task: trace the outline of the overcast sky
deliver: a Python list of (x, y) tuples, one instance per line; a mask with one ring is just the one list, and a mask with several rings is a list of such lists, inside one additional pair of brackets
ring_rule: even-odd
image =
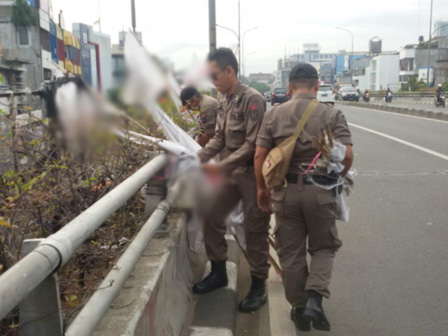
[[(256, 26), (256, 30), (247, 33), (245, 40), (245, 54), (256, 53), (246, 58), (246, 73), (261, 72), (271, 72), (276, 70), (277, 60), (287, 53), (302, 52), (302, 43), (319, 43), (323, 52), (334, 52), (351, 49), (351, 41), (349, 33), (335, 29), (336, 25), (351, 30), (354, 35), (355, 51), (368, 51), (368, 40), (377, 35), (383, 40), (383, 50), (397, 50), (404, 45), (418, 42), (418, 35), (424, 35), (426, 40), (429, 32), (430, 0), (378, 0), (374, 1), (344, 0), (241, 0), (241, 33)], [(137, 16), (137, 30), (142, 32), (144, 44), (147, 49), (161, 57), (167, 57), (180, 69), (190, 64), (194, 54), (201, 58), (206, 56), (208, 49), (208, 0), (136, 0)], [(118, 42), (118, 31), (131, 28), (131, 0), (53, 0), (53, 11), (55, 15), (62, 9), (68, 29), (74, 21), (93, 25), (101, 13), (102, 32), (111, 35), (113, 44)], [(238, 0), (216, 0), (217, 12), (217, 23), (237, 31), (238, 27)], [(433, 20), (448, 20), (448, 11), (447, 0), (434, 0)], [(218, 45), (235, 48), (237, 43), (235, 35), (218, 27)]]

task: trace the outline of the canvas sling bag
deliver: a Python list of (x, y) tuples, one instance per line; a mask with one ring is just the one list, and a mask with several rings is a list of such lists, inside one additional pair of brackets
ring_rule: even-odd
[(317, 100), (313, 99), (308, 106), (295, 129), (293, 135), (286, 139), (281, 143), (270, 151), (262, 167), (262, 172), (267, 188), (271, 190), (279, 189), (286, 184), (286, 175), (289, 170), (293, 153), (295, 149), (296, 143), (302, 132), (307, 121), (312, 113), (318, 105)]

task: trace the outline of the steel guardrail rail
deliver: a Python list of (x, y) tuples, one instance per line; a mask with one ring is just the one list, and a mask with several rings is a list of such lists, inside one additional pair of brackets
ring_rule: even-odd
[(45, 279), (63, 266), (70, 258), (78, 247), (97, 229), (102, 225), (107, 218), (119, 208), (140, 189), (144, 186), (146, 182), (164, 167), (168, 161), (167, 154), (160, 154), (90, 207), (57, 232), (46, 239), (36, 248), (3, 274), (0, 278), (0, 319), (2, 319), (34, 290)]
[(93, 334), (96, 328), (110, 307), (111, 303), (117, 296), (148, 245), (167, 216), (178, 194), (178, 190), (173, 190), (168, 195), (166, 200), (162, 201), (142, 228), (115, 265), (86, 304), (66, 331), (65, 336), (70, 336), (89, 335)]

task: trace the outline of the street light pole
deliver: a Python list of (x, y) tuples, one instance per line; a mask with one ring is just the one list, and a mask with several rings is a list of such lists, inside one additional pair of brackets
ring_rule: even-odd
[(350, 30), (338, 27), (336, 27), (336, 29), (345, 31), (349, 33), (351, 35), (352, 43), (351, 48), (352, 46), (351, 55), (351, 62), (349, 59), (349, 69), (351, 81), (351, 84), (353, 84), (353, 80), (352, 65), (354, 54), (354, 37), (351, 31)]
[(134, 35), (136, 32), (136, 19), (135, 4), (135, 0), (131, 0), (132, 19), (132, 24)]
[(238, 37), (239, 55), (239, 65), (240, 69), (239, 74), (239, 79), (243, 78), (242, 77), (241, 72), (241, 64), (242, 66), (241, 59), (241, 24), (240, 7), (240, 0), (238, 0)]
[(243, 33), (242, 44), (243, 61), (242, 70), (243, 68), (243, 73), (244, 77), (246, 75), (245, 70), (245, 56), (244, 52), (245, 44), (245, 35), (249, 32), (254, 30), (258, 28), (257, 26), (250, 29)]
[(209, 46), (210, 52), (216, 50), (217, 43), (216, 32), (216, 5), (215, 0), (209, 0)]
[(430, 73), (430, 59), (431, 57), (430, 52), (432, 36), (432, 25), (433, 7), (433, 0), (431, 0), (430, 19), (429, 35), (428, 44), (428, 61), (427, 74), (426, 93), (428, 92), (429, 83)]
[(255, 52), (251, 52), (253, 53), (250, 53), (244, 56), (243, 54), (243, 57), (244, 71), (243, 75), (245, 76), (246, 74), (245, 75), (246, 65), (246, 61), (247, 57), (252, 55), (257, 53)]

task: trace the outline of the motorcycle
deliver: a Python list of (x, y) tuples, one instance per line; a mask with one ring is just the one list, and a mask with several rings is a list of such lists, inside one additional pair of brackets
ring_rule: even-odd
[(369, 101), (370, 103), (370, 94), (368, 93), (366, 93), (363, 98), (364, 102), (368, 103)]
[(439, 97), (439, 98), (438, 100), (436, 96), (435, 99), (435, 103), (436, 107), (443, 107), (443, 108), (445, 107), (445, 103), (446, 97), (445, 93), (441, 93)]
[(386, 103), (392, 103), (392, 97), (393, 99), (392, 93), (389, 92), (385, 98)]

